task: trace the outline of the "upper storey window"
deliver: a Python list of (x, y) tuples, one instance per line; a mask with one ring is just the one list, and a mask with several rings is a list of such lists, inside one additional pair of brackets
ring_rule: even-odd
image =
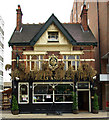
[(59, 38), (58, 32), (48, 32), (48, 42), (59, 42), (58, 36)]

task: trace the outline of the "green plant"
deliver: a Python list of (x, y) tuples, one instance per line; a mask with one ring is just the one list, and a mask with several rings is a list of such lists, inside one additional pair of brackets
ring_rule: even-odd
[(13, 94), (12, 99), (12, 111), (20, 110), (19, 109), (18, 104), (15, 96)]
[(98, 99), (98, 97), (96, 93), (94, 94), (93, 107), (94, 110), (99, 110)]
[(74, 110), (78, 110), (78, 103), (77, 96), (76, 92), (72, 92), (73, 104), (72, 109)]

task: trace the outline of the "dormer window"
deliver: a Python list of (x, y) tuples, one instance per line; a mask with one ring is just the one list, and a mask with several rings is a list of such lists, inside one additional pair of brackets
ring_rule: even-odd
[(58, 37), (58, 32), (48, 32), (48, 42), (59, 42)]

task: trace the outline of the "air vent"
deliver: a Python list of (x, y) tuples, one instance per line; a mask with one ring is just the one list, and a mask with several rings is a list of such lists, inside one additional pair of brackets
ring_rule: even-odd
[(107, 64), (107, 73), (109, 73), (109, 64)]

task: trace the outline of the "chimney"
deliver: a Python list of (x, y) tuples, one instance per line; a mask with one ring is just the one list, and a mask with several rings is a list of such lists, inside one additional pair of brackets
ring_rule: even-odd
[(81, 19), (81, 23), (84, 31), (88, 31), (87, 18), (87, 13), (88, 9), (86, 9), (86, 5), (84, 3), (83, 9), (81, 13), (81, 17), (80, 15)]
[(22, 14), (23, 16), (20, 5), (18, 5), (18, 9), (16, 9), (17, 13), (17, 22), (16, 31), (20, 31), (20, 29), (22, 25)]

